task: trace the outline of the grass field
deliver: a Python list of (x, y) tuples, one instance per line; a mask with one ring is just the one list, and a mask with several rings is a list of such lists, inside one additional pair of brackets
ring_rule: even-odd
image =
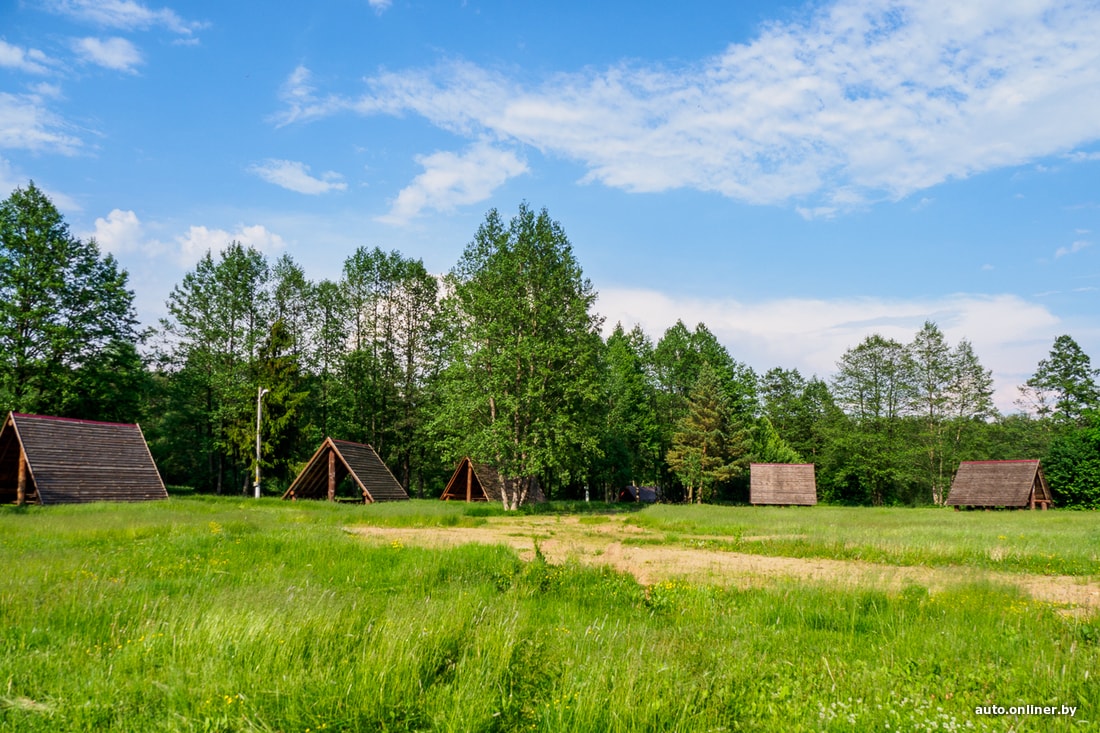
[[(539, 519), (594, 532), (606, 525), (637, 529), (635, 542), (678, 550), (695, 547), (736, 554), (841, 560), (956, 570), (960, 582), (935, 590), (919, 583), (887, 588), (777, 577), (750, 587), (676, 579), (640, 584), (632, 575), (570, 561), (524, 560), (513, 548), (485, 543), (446, 547), (364, 538), (354, 528), (368, 525), (421, 531), (504, 528), (532, 517), (505, 517), (493, 507), (420, 502), (371, 506), (261, 500), (177, 498), (157, 504), (0, 508), (0, 616), (0, 729), (26, 731), (113, 730), (142, 731), (641, 731), (1100, 730), (1100, 621), (1095, 612), (1036, 600), (1013, 586), (987, 580), (987, 572), (1073, 576), (1082, 583), (1100, 581), (1100, 521), (1094, 513), (971, 513), (900, 509), (755, 509), (744, 507), (656, 507), (609, 517), (597, 512), (544, 515)], [(1075, 706), (1069, 715), (979, 715), (978, 706)]]

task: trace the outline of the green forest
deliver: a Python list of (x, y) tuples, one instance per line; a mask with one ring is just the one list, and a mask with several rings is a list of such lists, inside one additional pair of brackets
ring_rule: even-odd
[(961, 460), (1041, 458), (1058, 507), (1100, 507), (1100, 393), (1091, 360), (1070, 335), (1059, 335), (1020, 391), (1019, 412), (1002, 415), (992, 404), (992, 376), (966, 339), (951, 345), (935, 322), (926, 322), (906, 344), (874, 334), (849, 348), (825, 378), (777, 366), (761, 374), (735, 358), (704, 324), (674, 324), (655, 342), (634, 324), (605, 324), (595, 309), (596, 291), (583, 274), (562, 224), (524, 203), (511, 218), (490, 210), (449, 273), (437, 277), (419, 260), (395, 251), (362, 247), (345, 259), (339, 281), (313, 280), (286, 254), (274, 260), (235, 241), (206, 256), (176, 284), (167, 301), (168, 317), (152, 328), (141, 327), (127, 273), (111, 255), (74, 236), (50, 199), (31, 182), (0, 203), (0, 410), (141, 424), (166, 484), (219, 494), (250, 493), (255, 464), (257, 400), (264, 389), (261, 462), (264, 494), (280, 494), (325, 436), (371, 444), (412, 496), (436, 496), (463, 455), (498, 466), (514, 501), (537, 479), (552, 499), (613, 499), (630, 484), (658, 486), (665, 501), (734, 502), (747, 500), (749, 462), (814, 463), (822, 501), (858, 505), (941, 505)]

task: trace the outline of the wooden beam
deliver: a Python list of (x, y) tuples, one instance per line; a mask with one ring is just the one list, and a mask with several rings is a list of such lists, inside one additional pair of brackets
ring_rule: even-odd
[(472, 463), (467, 460), (467, 475), (466, 498), (466, 502), (469, 503), (472, 501), (472, 478), (473, 476)]
[(336, 483), (335, 450), (331, 448), (328, 452), (328, 476), (327, 495), (328, 501), (335, 501)]
[(19, 455), (17, 482), (17, 492), (16, 505), (22, 505), (25, 503), (26, 495), (26, 480), (27, 472), (25, 452), (20, 448)]

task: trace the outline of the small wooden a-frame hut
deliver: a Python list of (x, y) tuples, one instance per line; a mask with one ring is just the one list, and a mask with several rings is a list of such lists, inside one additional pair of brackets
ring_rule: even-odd
[[(486, 464), (474, 462), (467, 456), (461, 460), (440, 498), (445, 501), (454, 500), (471, 502), (484, 501), (503, 502), (503, 481), (495, 468)], [(536, 478), (524, 503), (545, 503), (546, 498)]]
[(754, 505), (798, 505), (811, 506), (817, 504), (817, 497), (814, 464), (794, 464), (752, 463), (750, 467), (750, 503)]
[(139, 425), (12, 413), (7, 416), (0, 431), (0, 503), (31, 503), (45, 505), (102, 501), (139, 501), (167, 499), (167, 493)]
[(960, 464), (945, 504), (955, 507), (990, 508), (1048, 509), (1053, 504), (1051, 492), (1041, 468), (1039, 460), (1003, 460), (999, 461), (965, 461)]
[(350, 477), (361, 494), (363, 503), (373, 503), (379, 501), (409, 500), (408, 494), (396, 479), (370, 445), (332, 439), (327, 437), (284, 494), (283, 499), (319, 499), (336, 500), (336, 488), (344, 478)]

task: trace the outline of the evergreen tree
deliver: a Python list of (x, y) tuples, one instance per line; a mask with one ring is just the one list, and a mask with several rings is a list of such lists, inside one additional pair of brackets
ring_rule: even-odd
[(669, 465), (686, 487), (688, 503), (700, 503), (714, 499), (717, 485), (730, 480), (743, 471), (747, 462), (748, 437), (746, 431), (737, 427), (734, 415), (715, 369), (708, 364), (704, 364), (689, 397), (688, 410), (678, 423), (667, 458)]

